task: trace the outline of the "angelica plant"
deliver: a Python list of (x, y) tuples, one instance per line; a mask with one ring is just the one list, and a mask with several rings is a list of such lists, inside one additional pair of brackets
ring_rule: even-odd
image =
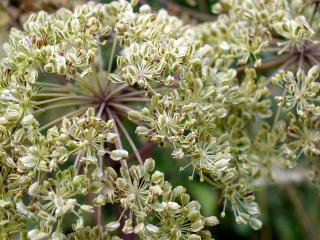
[[(155, 13), (147, 4), (134, 11), (139, 1), (118, 0), (107, 4), (90, 2), (71, 10), (62, 8), (51, 14), (44, 11), (30, 15), (20, 30), (12, 28), (8, 42), (3, 45), (6, 56), (1, 60), (0, 71), (0, 171), (0, 235), (1, 239), (99, 239), (119, 239), (134, 235), (140, 239), (212, 239), (212, 233), (206, 228), (219, 224), (216, 216), (202, 216), (200, 203), (192, 199), (183, 186), (173, 186), (165, 180), (165, 174), (156, 169), (156, 159), (142, 157), (136, 139), (127, 129), (125, 119), (137, 125), (135, 132), (141, 139), (171, 150), (172, 161), (178, 160), (181, 168), (176, 171), (190, 171), (189, 181), (206, 182), (222, 194), (221, 218), (231, 211), (237, 223), (248, 225), (256, 230), (262, 227), (259, 206), (255, 199), (256, 181), (262, 177), (272, 181), (274, 168), (294, 167), (298, 161), (308, 161), (313, 169), (315, 183), (319, 183), (318, 161), (320, 152), (319, 61), (317, 34), (318, 4), (315, 0), (301, 5), (294, 1), (223, 0), (213, 6), (213, 11), (219, 14), (217, 21), (188, 26), (162, 9)], [(111, 205), (121, 210), (117, 218), (105, 223), (102, 217), (102, 207)], [(93, 216), (95, 226), (85, 224), (89, 214)], [(67, 232), (63, 226), (69, 223), (72, 218), (72, 232)], [(131, 149), (124, 149), (123, 139), (127, 142)]]

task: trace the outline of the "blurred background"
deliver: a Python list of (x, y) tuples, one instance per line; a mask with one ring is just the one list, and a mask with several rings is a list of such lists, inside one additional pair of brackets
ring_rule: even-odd
[[(261, 217), (264, 224), (261, 230), (255, 231), (248, 227), (236, 224), (230, 210), (228, 216), (221, 220), (221, 224), (213, 228), (212, 231), (216, 239), (247, 239), (252, 240), (257, 239), (266, 240), (270, 239), (293, 240), (315, 240), (320, 239), (320, 197), (318, 193), (309, 181), (307, 172), (300, 168), (287, 172), (281, 172), (278, 179), (273, 183), (263, 181), (259, 182), (256, 196), (260, 205), (262, 214)], [(193, 198), (198, 200), (202, 205), (202, 210), (204, 215), (214, 215), (219, 216), (221, 211), (220, 193), (212, 189), (209, 185), (195, 181), (189, 181), (188, 178), (192, 169), (189, 168), (179, 173), (180, 163), (172, 159), (169, 151), (150, 144), (146, 146), (146, 157), (152, 156), (156, 160), (158, 169), (166, 174), (167, 180), (171, 182), (174, 186), (178, 185), (182, 185), (186, 187)], [(53, 12), (61, 7), (65, 7), (71, 9), (80, 4), (87, 2), (83, 0), (0, 0), (0, 46), (6, 41), (11, 27), (21, 28), (22, 24), (30, 13), (42, 10)], [(213, 21), (218, 17), (211, 13), (211, 6), (217, 1), (211, 0), (139, 0), (140, 5), (145, 4), (149, 4), (155, 10), (164, 8), (172, 15), (180, 17), (187, 24), (195, 24), (208, 21)], [(103, 213), (106, 220), (110, 219), (118, 212), (105, 208)], [(129, 122), (124, 123), (133, 137), (136, 126)], [(143, 144), (139, 139), (135, 139), (140, 145), (142, 148)], [(0, 50), (0, 57), (4, 56), (3, 50)], [(106, 3), (111, 1), (105, 0), (100, 2)], [(126, 149), (131, 149), (128, 145)]]

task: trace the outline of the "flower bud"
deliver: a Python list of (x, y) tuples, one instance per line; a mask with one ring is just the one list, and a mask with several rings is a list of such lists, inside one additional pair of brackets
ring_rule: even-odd
[(140, 233), (144, 230), (145, 226), (144, 223), (139, 223), (139, 224), (135, 226), (134, 231), (135, 234), (139, 234)]
[(140, 126), (139, 125), (136, 129), (135, 133), (138, 135), (140, 135), (144, 136), (148, 135), (149, 131), (146, 127)]
[(204, 228), (204, 224), (202, 220), (197, 220), (199, 221), (194, 222), (191, 224), (191, 228), (193, 232), (197, 232)]
[(90, 205), (81, 205), (80, 209), (84, 211), (89, 213), (93, 213), (93, 207)]
[(50, 73), (54, 72), (55, 69), (53, 64), (51, 63), (49, 63), (44, 66), (44, 71), (48, 73)]
[(21, 124), (25, 127), (31, 127), (39, 125), (38, 121), (36, 120), (32, 114), (30, 114), (26, 116), (22, 119)]
[(142, 115), (139, 111), (135, 111), (133, 110), (128, 112), (128, 116), (130, 120), (138, 122), (142, 121), (144, 117), (143, 114)]
[(170, 211), (175, 211), (179, 209), (180, 207), (180, 205), (178, 203), (174, 202), (169, 202), (168, 201), (167, 206)]
[(196, 104), (194, 103), (189, 103), (191, 104), (184, 105), (181, 110), (183, 114), (184, 113), (187, 113), (193, 111), (196, 106)]
[(152, 12), (151, 11), (151, 10), (150, 6), (145, 4), (146, 5), (142, 5), (139, 10), (141, 12), (139, 13), (144, 13), (144, 14)]
[(111, 222), (109, 223), (105, 226), (107, 231), (109, 231), (110, 232), (115, 230), (119, 228), (120, 227), (120, 223), (118, 222)]
[(258, 230), (262, 227), (262, 223), (259, 219), (255, 218), (250, 218), (249, 223), (249, 224), (254, 230)]
[(190, 200), (190, 196), (188, 194), (184, 193), (183, 193), (180, 198), (181, 203), (184, 205), (186, 205)]
[(14, 121), (18, 120), (18, 119), (20, 116), (19, 110), (16, 108), (8, 108), (5, 113), (5, 116), (6, 120), (10, 122), (10, 121)]
[(47, 239), (51, 236), (50, 235), (49, 233), (45, 233), (40, 231), (36, 229), (29, 231), (28, 234), (27, 233), (29, 239), (36, 240), (42, 240)]
[(53, 233), (51, 237), (52, 240), (61, 240), (65, 239), (65, 235), (62, 233), (57, 231)]
[(15, 132), (14, 137), (14, 142), (19, 144), (22, 140), (25, 134), (25, 130), (23, 129), (19, 129)]
[(149, 159), (146, 159), (144, 163), (144, 167), (147, 172), (152, 172), (154, 170), (155, 166), (155, 161), (151, 158), (147, 158)]
[(133, 7), (137, 5), (139, 1), (137, 0), (131, 0), (131, 6)]
[(184, 157), (184, 153), (182, 149), (180, 148), (178, 148), (174, 150), (171, 155), (172, 155), (173, 158), (178, 159), (178, 160), (183, 158)]
[(146, 229), (150, 232), (155, 234), (159, 232), (159, 228), (157, 226), (150, 224), (149, 223), (146, 227)]
[(123, 159), (127, 159), (128, 157), (128, 152), (126, 150), (120, 149), (116, 149), (118, 150), (113, 150), (110, 155), (111, 159), (115, 160), (113, 161), (118, 161)]
[(158, 171), (156, 171), (152, 176), (151, 178), (152, 182), (156, 184), (160, 184), (163, 183), (164, 179), (164, 174)]
[(188, 236), (188, 240), (201, 240), (201, 237), (195, 234), (192, 234)]
[(122, 189), (124, 189), (127, 185), (127, 183), (125, 179), (123, 178), (119, 178), (116, 180), (116, 184), (117, 188)]
[(212, 216), (205, 218), (205, 224), (208, 226), (214, 226), (220, 223), (219, 222), (219, 221), (217, 217), (215, 216)]
[(129, 234), (133, 232), (132, 222), (132, 218), (131, 220), (130, 218), (126, 220), (125, 223), (125, 224), (122, 230), (124, 232), (122, 233)]
[(115, 143), (116, 140), (118, 136), (117, 134), (109, 132), (108, 134), (107, 132), (106, 141), (109, 143)]
[(172, 86), (175, 80), (175, 78), (174, 77), (170, 75), (171, 76), (169, 76), (164, 80), (164, 84), (167, 86)]
[(66, 72), (67, 67), (66, 64), (66, 59), (64, 57), (60, 56), (59, 55), (56, 59), (56, 67), (55, 65), (57, 72), (57, 73), (61, 74), (65, 74)]
[(247, 224), (247, 222), (243, 217), (239, 216), (237, 217), (236, 218), (236, 222), (239, 224), (245, 224), (243, 225)]
[(117, 174), (115, 170), (111, 167), (107, 167), (105, 170), (105, 174), (110, 176), (114, 179), (116, 179), (117, 178)]
[(100, 206), (105, 204), (107, 200), (106, 196), (105, 196), (101, 194), (99, 194), (93, 201), (95, 205), (96, 205)]
[(74, 20), (73, 18), (70, 25), (73, 32), (76, 33), (80, 31), (80, 22), (76, 17)]
[(134, 180), (135, 179), (138, 180), (142, 178), (142, 175), (140, 166), (132, 166), (129, 170), (130, 174)]
[(200, 220), (201, 220), (201, 216), (200, 212), (196, 210), (192, 210), (188, 215), (188, 218), (193, 222)]
[(39, 191), (39, 182), (37, 181), (35, 182), (29, 186), (28, 190), (28, 194), (31, 196), (33, 196), (37, 195), (37, 194)]

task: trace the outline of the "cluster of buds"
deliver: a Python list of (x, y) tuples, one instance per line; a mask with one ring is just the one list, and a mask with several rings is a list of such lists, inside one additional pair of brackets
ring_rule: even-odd
[[(0, 63), (0, 189), (0, 238), (8, 239), (18, 232), (30, 239), (81, 239), (82, 235), (89, 238), (118, 239), (117, 234), (135, 234), (142, 239), (212, 239), (211, 233), (204, 227), (218, 224), (218, 218), (201, 216), (199, 203), (191, 200), (183, 186), (173, 188), (164, 178), (164, 174), (156, 170), (154, 159), (143, 160), (123, 121), (126, 117), (137, 125), (136, 134), (172, 150), (172, 157), (178, 160), (182, 170), (189, 171), (191, 180), (205, 181), (221, 192), (224, 204), (221, 216), (225, 216), (227, 206), (231, 205), (237, 223), (250, 225), (254, 229), (261, 228), (260, 212), (253, 193), (256, 178), (272, 176), (273, 167), (294, 166), (298, 159), (309, 160), (316, 170), (314, 176), (318, 176), (317, 163), (319, 156), (320, 129), (319, 80), (320, 50), (317, 37), (319, 14), (313, 11), (314, 1), (297, 7), (300, 0), (290, 1), (221, 0), (211, 8), (220, 15), (215, 21), (187, 27), (182, 21), (162, 10), (155, 14), (148, 5), (142, 5), (137, 12), (133, 10), (139, 1), (118, 0), (108, 4), (88, 3), (73, 10), (61, 9), (52, 15), (43, 11), (29, 16), (22, 30), (12, 29), (8, 43), (4, 44), (6, 55)], [(101, 208), (107, 204), (117, 205), (123, 211), (118, 220), (103, 224), (99, 218), (96, 227), (85, 227), (84, 214), (101, 215)], [(62, 227), (67, 214), (73, 214), (76, 220), (72, 227), (74, 232), (66, 236)], [(121, 143), (121, 133), (126, 137), (139, 165), (127, 161), (131, 156)], [(84, 204), (79, 199), (84, 196), (91, 200)], [(105, 65), (105, 49), (110, 59)], [(29, 220), (35, 223), (30, 228)]]

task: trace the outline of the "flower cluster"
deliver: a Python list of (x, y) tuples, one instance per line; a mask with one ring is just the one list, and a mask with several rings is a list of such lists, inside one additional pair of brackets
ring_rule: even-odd
[[(142, 5), (137, 12), (133, 10), (139, 1), (118, 0), (107, 4), (90, 2), (71, 11), (63, 8), (52, 14), (43, 11), (30, 15), (22, 30), (12, 28), (8, 42), (3, 45), (6, 55), (0, 62), (0, 206), (0, 239), (9, 239), (20, 233), (20, 238), (35, 239), (120, 239), (123, 235), (134, 234), (141, 239), (213, 239), (206, 227), (220, 223), (216, 217), (203, 217), (199, 202), (193, 201), (182, 186), (174, 187), (164, 179), (164, 174), (155, 169), (155, 160), (142, 157), (134, 140), (124, 124), (125, 118), (137, 125), (135, 134), (172, 150), (172, 158), (178, 160), (181, 165), (180, 171), (190, 171), (189, 180), (206, 182), (221, 193), (223, 202), (222, 218), (230, 206), (237, 223), (250, 225), (253, 229), (259, 229), (263, 223), (258, 219), (260, 211), (254, 195), (256, 179), (272, 177), (274, 167), (295, 167), (297, 160), (310, 161), (314, 170), (314, 182), (320, 185), (320, 176), (318, 168), (320, 135), (319, 60), (320, 52), (318, 40), (318, 4), (315, 0), (302, 4), (300, 0), (292, 1), (221, 0), (211, 8), (218, 16), (215, 21), (187, 27), (178, 17), (169, 16), (164, 9), (155, 14), (148, 5)], [(106, 224), (101, 219), (102, 207), (109, 205), (122, 209), (119, 218)], [(72, 233), (68, 234), (64, 231), (63, 224), (73, 218)], [(88, 214), (93, 214), (96, 226), (86, 226), (85, 219)], [(124, 149), (121, 136), (130, 144), (133, 155)]]
[[(1, 168), (0, 182), (2, 191), (0, 195), (1, 211), (0, 235), (2, 239), (10, 239), (19, 234), (21, 238), (34, 239), (82, 239), (86, 236), (90, 239), (120, 239), (116, 235), (134, 233), (144, 239), (170, 238), (175, 239), (212, 239), (211, 234), (205, 227), (220, 223), (216, 217), (205, 218), (201, 215), (199, 202), (191, 201), (184, 187), (172, 188), (170, 184), (164, 181), (164, 175), (158, 171), (153, 172), (155, 161), (149, 158), (144, 163), (128, 132), (122, 123), (123, 115), (134, 108), (127, 105), (137, 102), (146, 102), (150, 100), (141, 91), (124, 83), (127, 79), (120, 79), (118, 75), (132, 72), (132, 68), (139, 64), (141, 70), (148, 69), (151, 59), (157, 66), (161, 61), (164, 66), (158, 70), (159, 80), (163, 74), (162, 71), (175, 61), (165, 65), (166, 57), (157, 56), (156, 48), (167, 41), (174, 42), (184, 31), (182, 22), (162, 11), (155, 15), (148, 6), (142, 6), (138, 13), (133, 12), (132, 5), (125, 1), (116, 1), (109, 4), (97, 4), (92, 2), (76, 8), (73, 12), (62, 8), (52, 15), (42, 11), (31, 15), (23, 26), (23, 30), (12, 29), (8, 43), (3, 45), (7, 56), (1, 60), (0, 106)], [(107, 204), (113, 204), (124, 210), (118, 220), (104, 225), (101, 220), (101, 207)], [(127, 166), (128, 152), (123, 149), (119, 133), (125, 135), (140, 165)], [(138, 47), (137, 43), (152, 46), (152, 50), (145, 49), (140, 61), (133, 51)], [(85, 226), (85, 219), (88, 214), (98, 215), (96, 228)], [(115, 68), (113, 58), (118, 52), (127, 56), (131, 51), (131, 58), (128, 62), (119, 58)], [(73, 218), (72, 233), (68, 235), (64, 232), (64, 224), (69, 218)], [(104, 63), (103, 47), (111, 50), (108, 63)], [(111, 167), (113, 161), (119, 161), (122, 168)], [(148, 87), (149, 78), (143, 84), (137, 80), (138, 86)], [(121, 226), (121, 233), (112, 233)], [(119, 170), (121, 177), (116, 176)], [(130, 66), (132, 59), (136, 61)], [(139, 72), (137, 76), (144, 75)]]
[[(106, 202), (119, 202), (123, 209), (123, 214), (127, 213), (127, 218), (121, 230), (126, 233), (134, 233), (140, 236), (141, 239), (212, 239), (211, 234), (208, 230), (205, 230), (205, 226), (215, 226), (220, 222), (215, 216), (204, 218), (200, 212), (200, 204), (196, 201), (190, 201), (190, 196), (186, 193), (186, 189), (181, 186), (172, 188), (171, 184), (164, 180), (164, 173), (157, 171), (153, 172), (155, 165), (154, 160), (150, 158), (145, 161), (143, 166), (132, 166), (128, 169), (122, 166), (120, 170), (121, 176), (118, 176), (116, 172), (110, 167), (105, 170), (105, 176), (103, 180), (106, 184), (102, 188), (100, 193), (94, 201), (98, 204), (103, 204)], [(106, 228), (113, 231), (120, 227), (120, 219), (116, 222), (112, 222), (106, 225)]]

